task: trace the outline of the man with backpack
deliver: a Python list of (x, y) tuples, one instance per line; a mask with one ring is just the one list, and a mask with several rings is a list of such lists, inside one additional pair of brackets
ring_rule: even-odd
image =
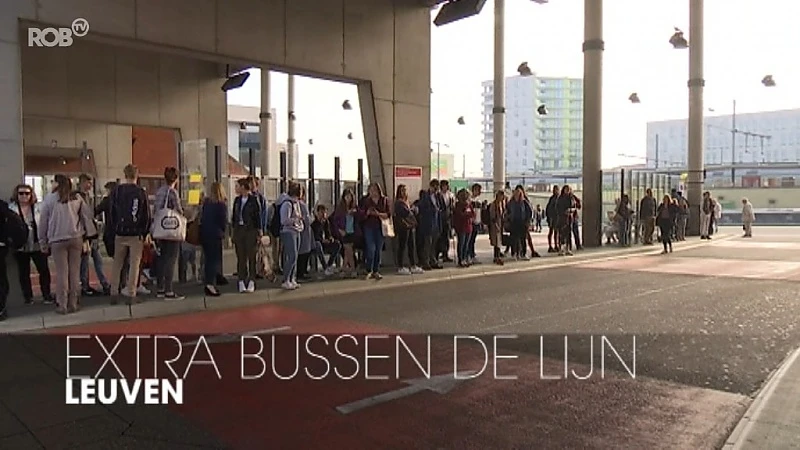
[[(126, 291), (119, 293), (129, 298), (128, 304), (133, 302), (136, 296), (136, 288), (138, 284), (139, 272), (145, 238), (149, 232), (151, 219), (147, 196), (146, 192), (137, 184), (138, 178), (138, 169), (133, 165), (128, 164), (124, 169), (125, 181), (116, 187), (110, 194), (110, 218), (108, 226), (114, 230), (114, 243), (113, 268), (111, 276), (111, 287), (119, 286), (119, 279), (123, 276), (127, 276)], [(123, 275), (122, 269), (127, 257), (129, 262), (128, 273)]]

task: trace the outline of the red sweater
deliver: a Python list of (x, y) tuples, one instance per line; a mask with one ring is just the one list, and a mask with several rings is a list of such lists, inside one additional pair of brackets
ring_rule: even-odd
[(458, 203), (455, 208), (453, 220), (453, 226), (457, 233), (462, 234), (471, 234), (473, 230), (473, 223), (475, 216), (475, 212), (469, 203)]

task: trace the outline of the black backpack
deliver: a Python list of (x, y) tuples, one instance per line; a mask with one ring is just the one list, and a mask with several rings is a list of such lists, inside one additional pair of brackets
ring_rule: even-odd
[(133, 185), (121, 185), (115, 190), (112, 206), (115, 212), (115, 235), (129, 237), (140, 236), (145, 236), (149, 230), (149, 206), (146, 201), (142, 201), (144, 196), (140, 187)]
[(269, 234), (275, 237), (280, 236), (281, 227), (280, 210), (282, 203), (275, 202), (272, 206), (273, 211), (272, 212), (268, 229)]
[(2, 208), (3, 224), (7, 243), (9, 247), (14, 250), (18, 250), (24, 247), (28, 240), (29, 234), (29, 229), (22, 217), (9, 209), (7, 204), (3, 204), (0, 208)]

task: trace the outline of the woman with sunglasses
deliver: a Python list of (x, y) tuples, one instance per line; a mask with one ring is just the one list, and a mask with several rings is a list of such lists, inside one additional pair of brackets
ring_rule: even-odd
[(33, 304), (33, 294), (31, 282), (31, 261), (34, 264), (39, 275), (39, 281), (44, 304), (53, 304), (55, 301), (51, 293), (51, 276), (48, 265), (48, 255), (42, 252), (38, 240), (38, 227), (40, 222), (39, 205), (32, 187), (21, 183), (15, 189), (9, 205), (9, 209), (21, 216), (29, 228), (28, 241), (20, 250), (15, 253), (15, 258), (17, 262), (19, 279), (24, 298), (25, 304)]

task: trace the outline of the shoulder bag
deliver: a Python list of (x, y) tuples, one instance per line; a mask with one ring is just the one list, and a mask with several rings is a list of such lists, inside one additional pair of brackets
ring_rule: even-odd
[(170, 194), (173, 190), (170, 188), (165, 197), (165, 202), (164, 207), (156, 212), (151, 230), (151, 234), (154, 240), (179, 241), (184, 241), (186, 237), (186, 218), (173, 209), (168, 208)]

